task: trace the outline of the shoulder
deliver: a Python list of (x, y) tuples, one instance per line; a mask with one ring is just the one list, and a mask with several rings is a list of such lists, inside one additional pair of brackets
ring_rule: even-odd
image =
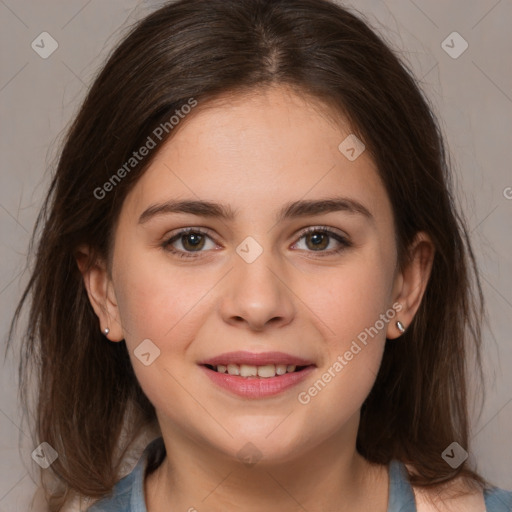
[(120, 480), (114, 487), (111, 494), (94, 503), (91, 507), (87, 508), (87, 512), (132, 512), (131, 502), (133, 486), (134, 486), (134, 474), (132, 473)]
[(417, 512), (481, 512), (486, 510), (483, 491), (478, 490), (461, 489), (461, 482), (452, 482), (449, 484), (445, 484), (442, 489), (429, 489), (414, 487), (413, 488), (417, 505)]
[(512, 512), (512, 491), (509, 491), (497, 488), (492, 488), (494, 489), (486, 490), (484, 494), (486, 507), (488, 512)]
[(144, 488), (144, 482), (146, 471), (159, 463), (165, 454), (165, 448), (162, 437), (158, 437), (147, 445), (132, 471), (123, 478), (117, 482), (110, 494), (88, 508), (86, 512), (146, 512)]
[(512, 512), (512, 492), (496, 488), (484, 489), (478, 487), (470, 486), (464, 478), (459, 477), (444, 485), (430, 489), (417, 487), (413, 487), (413, 490), (417, 504), (417, 512)]

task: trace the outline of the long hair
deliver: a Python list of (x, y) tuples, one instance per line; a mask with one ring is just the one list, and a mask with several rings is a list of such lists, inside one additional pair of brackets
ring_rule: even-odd
[(20, 368), (24, 403), (28, 402), (28, 380), (33, 377), (37, 385), (35, 433), (38, 442), (46, 441), (60, 454), (50, 468), (62, 484), (61, 492), (51, 491), (54, 511), (71, 490), (96, 498), (107, 494), (115, 484), (120, 461), (117, 445), (129, 413), (131, 433), (155, 421), (155, 410), (142, 391), (133, 372), (125, 343), (108, 343), (101, 333), (76, 262), (76, 247), (86, 243), (92, 250), (89, 265), (99, 258), (109, 261), (114, 230), (123, 200), (151, 162), (159, 147), (176, 133), (169, 127), (152, 138), (157, 148), (127, 170), (126, 164), (153, 133), (193, 98), (200, 106), (210, 99), (273, 85), (286, 85), (329, 106), (334, 116), (344, 116), (373, 158), (392, 205), (400, 266), (407, 262), (407, 249), (417, 231), (425, 231), (435, 244), (435, 257), (429, 282), (417, 315), (400, 340), (387, 343), (375, 384), (362, 409), (356, 449), (368, 460), (387, 465), (392, 458), (413, 464), (417, 473), (410, 478), (415, 485), (427, 486), (447, 482), (460, 475), (481, 484), (485, 481), (465, 463), (454, 470), (440, 455), (454, 440), (469, 451), (468, 376), (468, 355), (475, 354), (479, 362), (483, 307), (482, 292), (467, 231), (453, 196), (449, 160), (434, 112), (409, 69), (361, 17), (328, 0), (182, 0), (167, 4), (137, 23), (113, 52), (97, 76), (66, 136), (43, 208), (37, 220), (31, 244), (35, 256), (27, 286), (16, 309), (8, 339), (11, 344), (25, 302), (31, 302), (27, 326), (22, 335)]

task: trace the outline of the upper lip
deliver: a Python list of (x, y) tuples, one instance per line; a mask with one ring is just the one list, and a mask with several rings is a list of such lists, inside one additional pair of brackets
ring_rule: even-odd
[(306, 359), (289, 354), (275, 351), (269, 352), (256, 353), (245, 351), (237, 351), (233, 352), (227, 352), (199, 362), (198, 364), (215, 366), (218, 365), (237, 364), (239, 365), (243, 364), (247, 365), (262, 366), (272, 364), (280, 364), (302, 366), (314, 365), (314, 363)]

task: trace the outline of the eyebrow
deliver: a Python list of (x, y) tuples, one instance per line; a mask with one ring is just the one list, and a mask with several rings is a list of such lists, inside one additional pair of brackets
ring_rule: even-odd
[[(315, 216), (333, 212), (343, 212), (362, 215), (372, 222), (375, 218), (366, 207), (356, 200), (343, 197), (335, 197), (315, 200), (300, 200), (287, 203), (278, 213), (276, 217), (276, 222), (298, 217)], [(195, 200), (171, 200), (149, 206), (139, 217), (139, 224), (143, 224), (155, 217), (175, 213), (183, 213), (212, 218), (218, 218), (228, 221), (233, 221), (237, 214), (230, 206), (209, 201)]]

